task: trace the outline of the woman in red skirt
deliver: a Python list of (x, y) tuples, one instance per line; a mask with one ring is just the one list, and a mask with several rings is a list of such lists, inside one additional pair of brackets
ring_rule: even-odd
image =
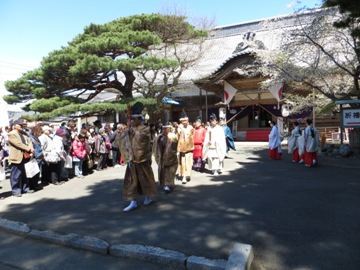
[(305, 152), (304, 156), (305, 166), (308, 167), (317, 166), (318, 164), (318, 158), (317, 154), (319, 143), (318, 139), (317, 130), (314, 129), (312, 125), (312, 121), (311, 119), (307, 119), (306, 121), (307, 125), (304, 132), (305, 142)]

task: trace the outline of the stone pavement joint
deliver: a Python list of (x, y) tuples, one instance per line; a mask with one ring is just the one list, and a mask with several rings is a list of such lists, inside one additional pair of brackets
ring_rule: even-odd
[(166, 250), (158, 247), (139, 245), (110, 245), (105, 241), (101, 239), (93, 237), (74, 234), (63, 235), (50, 231), (43, 231), (32, 229), (24, 223), (9, 220), (0, 218), (0, 230), (22, 236), (67, 247), (86, 250), (92, 252), (118, 257), (137, 259), (156, 263), (166, 265), (172, 268), (183, 268), (197, 270), (207, 269), (216, 270), (224, 269), (229, 270), (249, 270), (253, 259), (253, 253), (252, 246), (238, 243), (235, 244), (228, 261), (224, 260), (212, 260), (202, 257), (192, 256), (188, 256), (180, 252), (170, 250)]

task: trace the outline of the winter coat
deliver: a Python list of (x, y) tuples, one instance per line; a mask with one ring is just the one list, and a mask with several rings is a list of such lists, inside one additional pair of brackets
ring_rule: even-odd
[(81, 159), (85, 158), (86, 154), (86, 148), (85, 141), (82, 141), (78, 139), (75, 139), (72, 144), (72, 156)]

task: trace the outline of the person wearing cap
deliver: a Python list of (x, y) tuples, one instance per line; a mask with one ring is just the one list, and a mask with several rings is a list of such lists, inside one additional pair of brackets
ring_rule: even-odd
[(193, 126), (189, 124), (188, 118), (186, 112), (183, 110), (181, 114), (181, 118), (179, 119), (181, 123), (178, 127), (178, 146), (179, 162), (179, 166), (178, 175), (182, 181), (182, 184), (185, 184), (191, 180), (192, 167), (193, 163), (194, 138), (194, 130)]
[(30, 153), (31, 155), (34, 153), (34, 149), (29, 137), (24, 131), (22, 126), (23, 122), (20, 120), (16, 120), (13, 124), (13, 130), (8, 134), (9, 144), (9, 162), (11, 167), (10, 176), (10, 180), (12, 192), (12, 196), (21, 197), (22, 193), (33, 193), (34, 191), (29, 188), (28, 180), (26, 176), (24, 164), (29, 160), (24, 157), (24, 152)]
[(202, 160), (202, 151), (207, 130), (202, 126), (201, 122), (201, 118), (200, 116), (195, 120), (194, 129), (194, 142), (193, 161), (193, 166), (196, 171), (203, 171), (204, 167), (204, 163)]
[(222, 127), (218, 123), (217, 118), (215, 114), (211, 114), (210, 117), (210, 127), (209, 127), (205, 137), (203, 152), (203, 160), (207, 159), (209, 167), (213, 174), (213, 175), (217, 175), (222, 172), (223, 164), (224, 159), (226, 155), (226, 140), (224, 132)]
[(129, 112), (131, 116), (129, 123), (130, 127), (123, 132), (125, 136), (124, 141), (126, 154), (124, 156), (125, 160), (123, 161), (127, 162), (123, 185), (123, 197), (124, 201), (130, 201), (130, 204), (122, 211), (130, 211), (137, 208), (137, 198), (141, 195), (145, 195), (144, 205), (148, 205), (152, 203), (152, 196), (155, 196), (157, 189), (154, 176), (151, 165), (151, 140), (150, 127), (144, 125), (144, 118), (142, 113), (144, 106), (141, 102), (136, 102), (131, 108), (131, 112)]
[(158, 166), (158, 176), (160, 187), (167, 193), (171, 192), (175, 185), (174, 181), (176, 172), (178, 167), (177, 147), (178, 141), (177, 135), (171, 131), (172, 126), (166, 117), (162, 126), (162, 133), (158, 135), (154, 143), (154, 148), (153, 152), (156, 162)]

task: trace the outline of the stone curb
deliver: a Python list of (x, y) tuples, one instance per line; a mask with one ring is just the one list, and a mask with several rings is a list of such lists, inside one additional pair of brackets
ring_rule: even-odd
[(100, 239), (93, 237), (77, 235), (76, 234), (62, 235), (49, 231), (45, 231), (31, 230), (26, 236), (26, 237), (34, 239), (65, 246), (68, 247), (76, 248), (85, 250), (105, 255), (109, 254), (108, 253), (109, 247), (108, 243)]
[(236, 243), (234, 246), (230, 255), (225, 269), (228, 270), (250, 270), (251, 264), (254, 258), (253, 249), (251, 245), (243, 244)]
[(26, 224), (18, 222), (11, 221), (4, 219), (0, 218), (0, 229), (4, 231), (19, 235), (24, 236), (28, 234), (31, 230)]
[(24, 223), (12, 221), (0, 218), (0, 230), (33, 239), (72, 248), (86, 250), (100, 254), (146, 261), (165, 265), (170, 268), (184, 268), (194, 270), (202, 270), (206, 269), (213, 270), (249, 270), (253, 259), (253, 251), (251, 245), (235, 244), (228, 261), (224, 260), (213, 260), (202, 257), (192, 256), (188, 256), (180, 252), (170, 250), (166, 250), (158, 247), (139, 245), (110, 245), (105, 241), (101, 239), (93, 237), (74, 234), (63, 235), (50, 231), (43, 231), (32, 229)]
[(221, 270), (225, 269), (227, 263), (226, 260), (210, 260), (203, 257), (191, 256), (189, 257), (188, 257), (186, 265), (187, 267), (187, 269), (202, 270), (208, 270), (206, 269), (213, 270)]
[(182, 268), (185, 266), (187, 257), (185, 254), (175, 251), (170, 250), (166, 250), (161, 248), (151, 246), (133, 245), (115, 245), (110, 247), (109, 251), (110, 255), (117, 256), (117, 257), (134, 258), (155, 263), (162, 264), (169, 266), (169, 268)]

